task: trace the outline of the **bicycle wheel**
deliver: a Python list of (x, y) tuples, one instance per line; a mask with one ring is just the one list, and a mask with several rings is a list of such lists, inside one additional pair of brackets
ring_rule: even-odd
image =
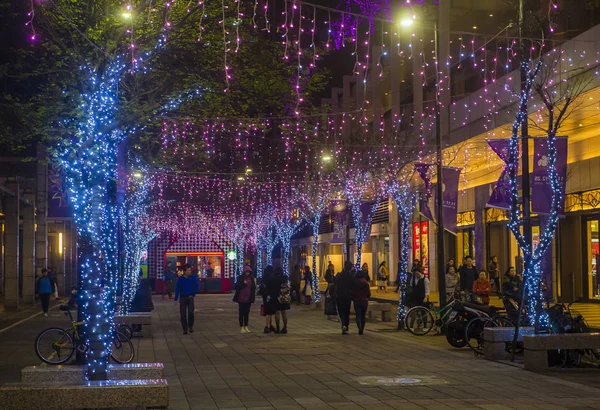
[(466, 327), (465, 332), (465, 339), (469, 347), (473, 350), (476, 355), (482, 355), (484, 347), (484, 329), (491, 320), (487, 318), (476, 317), (469, 321)]
[(74, 341), (71, 335), (67, 330), (59, 328), (48, 328), (40, 333), (35, 340), (35, 347), (36, 355), (44, 362), (48, 364), (56, 365), (64, 363), (70, 359), (75, 351), (75, 346)]
[(405, 326), (413, 335), (420, 336), (425, 335), (431, 331), (435, 326), (435, 320), (434, 316), (430, 310), (426, 308), (421, 306), (417, 306), (409, 310), (405, 318)]
[(111, 351), (111, 357), (116, 363), (123, 364), (129, 363), (133, 360), (134, 356), (134, 348), (133, 344), (129, 338), (125, 334), (121, 332), (117, 332), (114, 337), (112, 342)]
[(133, 336), (133, 328), (127, 324), (123, 323), (117, 325), (117, 331), (122, 333), (129, 339), (131, 339)]

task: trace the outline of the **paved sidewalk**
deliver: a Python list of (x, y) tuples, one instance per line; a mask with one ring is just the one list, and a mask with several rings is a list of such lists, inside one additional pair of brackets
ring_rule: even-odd
[[(341, 336), (337, 322), (329, 321), (312, 307), (292, 306), (288, 335), (262, 334), (264, 321), (259, 315), (259, 304), (255, 304), (251, 313), (251, 335), (240, 335), (237, 323), (237, 306), (231, 302), (231, 295), (199, 295), (196, 299), (196, 333), (182, 335), (178, 317), (178, 305), (155, 296), (156, 316), (153, 326), (153, 337), (136, 339), (136, 362), (163, 362), (170, 387), (170, 409), (434, 409), (600, 409), (600, 374), (596, 371), (554, 372), (552, 376), (530, 373), (516, 367), (486, 361), (475, 357), (469, 349), (452, 349), (443, 337), (430, 336), (416, 337), (406, 332), (395, 331), (392, 324), (368, 323), (365, 336), (358, 336), (353, 325), (349, 336)], [(68, 321), (60, 312), (52, 310), (49, 318), (37, 316), (0, 334), (0, 383), (17, 381), (21, 367), (40, 363), (33, 350), (33, 341), (38, 332), (49, 326), (66, 326)]]
[[(284, 409), (418, 409), (489, 409), (600, 409), (600, 389), (544, 375), (534, 374), (512, 366), (487, 362), (468, 351), (450, 348), (443, 337), (416, 337), (381, 323), (368, 325), (365, 336), (358, 336), (353, 326), (349, 336), (341, 336), (337, 322), (329, 321), (313, 308), (292, 306), (288, 335), (262, 334), (263, 322), (256, 303), (251, 314), (251, 335), (239, 335), (236, 308), (229, 295), (203, 295), (196, 298), (196, 332), (191, 335), (182, 335), (178, 319), (178, 309), (173, 303), (155, 299), (158, 317), (154, 325), (153, 340), (143, 340), (139, 346), (141, 360), (155, 360), (164, 362), (171, 391), (170, 409), (241, 409), (245, 408)], [(586, 373), (576, 380), (585, 383), (598, 377), (598, 373)]]

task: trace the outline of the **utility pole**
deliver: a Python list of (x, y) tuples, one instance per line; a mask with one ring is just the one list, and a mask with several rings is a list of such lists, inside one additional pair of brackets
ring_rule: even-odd
[(446, 305), (445, 262), (444, 237), (444, 217), (443, 194), (443, 154), (441, 124), (441, 117), (440, 112), (442, 108), (439, 92), (439, 70), (440, 70), (438, 50), (439, 50), (439, 42), (437, 17), (434, 24), (434, 40), (436, 63), (436, 130), (436, 146), (437, 150), (436, 155), (437, 179), (437, 267), (437, 275), (440, 306)]

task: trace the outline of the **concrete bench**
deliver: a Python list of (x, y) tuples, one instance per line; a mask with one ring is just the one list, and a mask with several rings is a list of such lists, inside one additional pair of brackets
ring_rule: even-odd
[[(30, 366), (21, 370), (21, 383), (28, 383), (60, 382), (67, 383), (83, 383), (86, 379), (86, 366), (80, 365), (69, 365), (67, 366), (59, 365), (57, 366)], [(130, 364), (109, 364), (109, 379), (114, 380), (164, 379), (164, 367), (163, 363), (132, 363)]]
[(392, 305), (388, 303), (369, 302), (367, 311), (369, 320), (376, 320), (376, 315), (379, 311), (381, 314), (381, 321), (386, 322), (391, 322), (391, 309)]
[[(133, 325), (139, 325), (141, 328), (141, 336), (146, 337), (150, 337), (152, 334), (151, 328), (152, 322), (152, 312), (135, 312), (128, 315), (115, 315), (114, 319), (116, 324), (121, 324), (123, 323), (133, 327)], [(134, 332), (134, 336), (140, 336), (140, 332)]]
[(166, 379), (152, 379), (148, 380), (124, 380), (90, 381), (83, 383), (47, 382), (43, 383), (10, 383), (0, 387), (0, 408), (4, 410), (57, 409), (108, 408), (167, 408), (169, 401), (168, 385)]
[(568, 334), (553, 334), (527, 335), (524, 337), (525, 359), (524, 368), (528, 370), (539, 372), (547, 371), (549, 366), (548, 361), (548, 352), (554, 350), (562, 349), (571, 350), (580, 350), (600, 348), (600, 333), (572, 333)]
[[(484, 355), (487, 360), (501, 360), (505, 359), (506, 343), (512, 343), (514, 335), (516, 329), (512, 327), (493, 327), (493, 328), (484, 328)], [(524, 335), (530, 335), (535, 333), (535, 327), (521, 327), (517, 340), (522, 343)]]

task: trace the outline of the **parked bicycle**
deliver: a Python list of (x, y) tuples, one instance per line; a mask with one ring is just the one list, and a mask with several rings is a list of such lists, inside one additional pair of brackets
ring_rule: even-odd
[(454, 299), (439, 309), (434, 303), (429, 303), (428, 306), (416, 306), (408, 310), (408, 311), (405, 317), (405, 328), (414, 335), (418, 336), (422, 336), (427, 334), (434, 329), (439, 333), (444, 328), (446, 324), (452, 320), (457, 312), (453, 309)]
[[(89, 347), (81, 342), (79, 330), (79, 326), (87, 324), (83, 321), (78, 322), (73, 319), (70, 307), (64, 305), (59, 308), (71, 321), (71, 325), (68, 329), (56, 328), (49, 328), (41, 332), (37, 337), (35, 341), (35, 350), (38, 357), (44, 362), (48, 364), (58, 365), (66, 362), (72, 357), (75, 351), (85, 352)], [(134, 347), (129, 337), (124, 333), (116, 329), (112, 340), (111, 359), (117, 363), (130, 363), (134, 357)]]
[[(566, 305), (563, 303), (558, 303), (543, 310), (544, 315), (547, 320), (547, 325), (543, 330), (550, 333), (589, 333), (591, 330), (587, 323), (581, 314), (572, 309), (572, 305), (577, 303), (578, 299)], [(584, 362), (596, 366), (600, 366), (600, 349), (559, 349), (558, 354), (561, 367), (565, 367), (569, 366), (580, 367)]]

